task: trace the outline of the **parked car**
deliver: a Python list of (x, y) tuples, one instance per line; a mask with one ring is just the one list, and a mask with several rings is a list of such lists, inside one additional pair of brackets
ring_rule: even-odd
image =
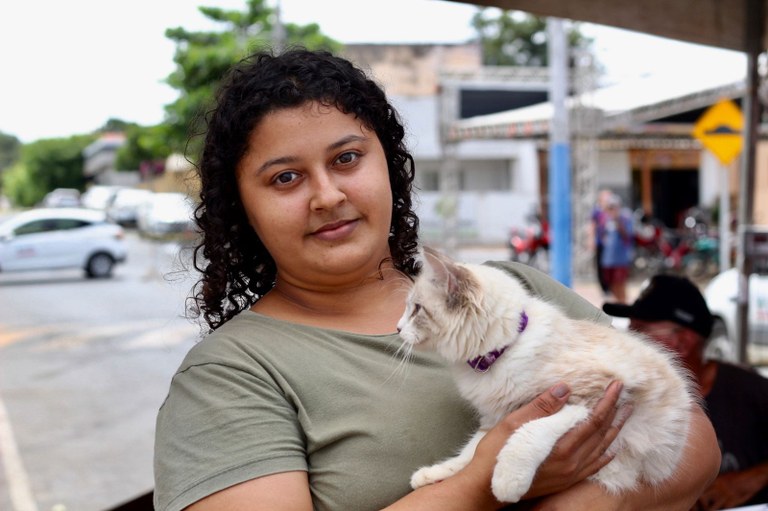
[(149, 200), (153, 193), (149, 190), (132, 188), (122, 188), (116, 193), (111, 202), (106, 209), (107, 215), (109, 219), (123, 226), (135, 226), (137, 223), (137, 218), (139, 209), (143, 203)]
[(82, 194), (81, 201), (83, 207), (93, 209), (105, 211), (115, 195), (122, 187), (110, 185), (92, 185)]
[(122, 227), (108, 221), (104, 212), (78, 208), (42, 208), (19, 213), (8, 218), (0, 224), (0, 271), (4, 272), (74, 268), (82, 268), (88, 278), (105, 278), (111, 276), (115, 264), (126, 261), (127, 251)]
[(193, 220), (194, 204), (186, 194), (173, 192), (155, 193), (139, 207), (137, 219), (137, 226), (140, 234), (150, 238), (188, 240), (195, 236), (195, 224)]
[[(704, 295), (711, 313), (715, 316), (715, 322), (712, 334), (707, 349), (709, 355), (726, 360), (735, 361), (738, 357), (738, 346), (736, 342), (737, 314), (738, 269), (731, 268), (715, 276), (704, 289)], [(749, 295), (748, 318), (749, 340), (750, 344), (768, 345), (768, 275), (751, 274), (749, 280)]]
[(71, 188), (57, 188), (45, 195), (42, 203), (43, 207), (80, 207), (81, 195), (79, 190)]

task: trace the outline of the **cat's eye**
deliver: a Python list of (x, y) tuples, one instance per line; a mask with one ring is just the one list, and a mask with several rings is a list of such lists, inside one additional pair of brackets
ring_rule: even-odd
[(422, 308), (421, 304), (415, 303), (417, 304), (414, 304), (413, 310), (411, 315), (412, 317), (416, 315)]

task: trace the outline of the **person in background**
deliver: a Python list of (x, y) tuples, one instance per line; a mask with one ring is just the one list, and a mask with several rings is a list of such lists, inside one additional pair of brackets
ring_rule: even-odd
[(597, 236), (602, 246), (601, 254), (602, 278), (616, 301), (626, 303), (626, 286), (632, 261), (633, 245), (633, 220), (627, 209), (622, 209), (621, 200), (616, 194), (611, 194), (607, 199), (601, 225), (598, 225)]
[[(556, 413), (567, 402), (569, 390), (565, 381), (507, 416), (485, 436), (468, 466), (439, 483), (412, 491), (408, 482), (415, 469), (451, 455), (477, 427), (476, 416), (459, 396), (445, 363), (436, 355), (418, 352), (400, 361), (397, 328), (413, 276), (417, 273), (418, 221), (413, 209), (414, 160), (404, 145), (405, 129), (382, 89), (349, 61), (328, 53), (294, 49), (277, 55), (262, 51), (241, 62), (225, 79), (210, 115), (200, 164), (201, 200), (195, 216), (202, 235), (194, 260), (201, 279), (193, 294), (193, 311), (207, 324), (209, 335), (190, 350), (174, 377), (158, 415), (155, 446), (155, 508), (159, 511), (249, 510), (256, 511), (494, 510), (501, 507), (489, 489), (496, 456), (510, 434), (524, 422)], [(535, 502), (537, 509), (602, 510), (687, 510), (715, 474), (719, 463), (712, 427), (701, 409), (691, 410), (692, 429), (677, 476), (657, 487), (642, 485), (635, 491), (613, 496), (586, 479), (612, 459), (605, 453), (621, 426), (615, 406), (622, 382), (613, 382), (587, 420), (564, 435), (538, 471), (524, 505)], [(505, 264), (506, 269), (522, 278), (533, 292), (561, 305), (571, 316), (601, 322), (611, 319), (564, 286), (525, 265)]]
[(642, 333), (675, 352), (694, 377), (715, 430), (721, 451), (720, 474), (709, 488), (704, 491), (694, 509), (707, 511), (768, 502), (768, 380), (751, 368), (714, 360), (706, 360), (703, 354), (712, 329), (713, 318), (701, 293), (694, 283), (683, 277), (668, 275), (653, 276), (633, 304), (605, 303), (602, 309), (611, 316), (630, 318), (629, 328)]
[(602, 255), (603, 247), (602, 240), (598, 234), (605, 219), (605, 211), (607, 203), (612, 195), (611, 191), (607, 189), (601, 189), (598, 193), (596, 202), (591, 214), (591, 235), (592, 243), (595, 253), (595, 266), (598, 283), (604, 295), (610, 294), (610, 288), (603, 275)]

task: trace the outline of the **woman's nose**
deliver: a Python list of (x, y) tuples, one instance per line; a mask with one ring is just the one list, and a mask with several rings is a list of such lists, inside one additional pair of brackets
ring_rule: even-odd
[(314, 178), (314, 183), (312, 195), (310, 202), (310, 208), (314, 210), (331, 209), (335, 207), (346, 200), (346, 194), (340, 188), (333, 178), (327, 173), (322, 173)]

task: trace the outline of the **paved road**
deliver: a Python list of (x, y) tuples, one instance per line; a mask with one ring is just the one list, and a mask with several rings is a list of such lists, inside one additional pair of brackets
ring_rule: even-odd
[(148, 244), (131, 235), (128, 264), (117, 267), (115, 278), (108, 280), (84, 280), (80, 271), (40, 272), (0, 275), (0, 454), (3, 470), (0, 474), (0, 509), (16, 511), (100, 511), (152, 488), (152, 447), (155, 416), (175, 368), (198, 336), (199, 328), (182, 317), (184, 297), (192, 282), (172, 272), (177, 268), (176, 246)]

